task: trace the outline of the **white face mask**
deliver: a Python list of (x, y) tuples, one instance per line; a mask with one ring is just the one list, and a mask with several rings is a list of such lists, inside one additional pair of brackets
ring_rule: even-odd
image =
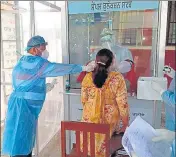
[(46, 50), (45, 49), (42, 53), (41, 57), (45, 59), (48, 59), (49, 55), (49, 52)]
[(110, 50), (112, 49), (112, 43), (110, 42), (103, 42), (102, 45), (102, 47)]

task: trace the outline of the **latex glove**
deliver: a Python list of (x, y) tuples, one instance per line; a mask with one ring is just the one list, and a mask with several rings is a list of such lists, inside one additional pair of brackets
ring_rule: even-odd
[(51, 83), (47, 83), (46, 86), (46, 92), (50, 92), (54, 87), (55, 86)]
[(161, 96), (165, 90), (157, 83), (158, 82), (153, 81), (151, 83), (152, 88), (159, 93), (160, 93)]
[(88, 65), (87, 63), (87, 66), (93, 66), (95, 69), (96, 63), (95, 61), (91, 61)]
[(50, 83), (47, 83), (46, 86), (46, 92), (50, 92), (54, 87), (56, 83), (57, 85), (57, 79), (52, 79), (54, 80)]
[(57, 80), (58, 79), (52, 79), (54, 80), (50, 83), (54, 85), (58, 83)]
[(175, 76), (175, 70), (171, 67), (167, 65), (165, 65), (163, 70), (164, 74), (168, 75), (169, 77), (174, 78)]
[(95, 61), (90, 62), (87, 66), (82, 66), (83, 71), (89, 72), (94, 71), (94, 70), (96, 66), (96, 65)]
[(172, 143), (174, 141), (175, 137), (175, 133), (176, 132), (165, 129), (156, 129), (157, 135), (159, 135), (155, 137), (151, 139), (153, 140), (151, 141), (157, 142), (162, 141), (166, 141)]
[(130, 71), (131, 69), (131, 64), (130, 63), (126, 61), (122, 61), (122, 63), (121, 61), (118, 67), (118, 71), (123, 74), (124, 73), (126, 73)]
[(131, 152), (131, 156), (134, 157), (138, 157), (135, 152)]

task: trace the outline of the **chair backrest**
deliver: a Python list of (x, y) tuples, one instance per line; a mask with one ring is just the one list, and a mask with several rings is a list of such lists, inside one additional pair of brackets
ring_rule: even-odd
[[(66, 121), (62, 121), (61, 124), (61, 141), (62, 153), (62, 157), (71, 157), (71, 155), (67, 155), (66, 152), (66, 130), (75, 131), (76, 133), (76, 157), (87, 157), (88, 155), (88, 144), (87, 146), (88, 141), (87, 134), (90, 133), (90, 153), (91, 157), (95, 157), (95, 133), (105, 134), (105, 146), (106, 150), (105, 151), (106, 157), (109, 157), (110, 155), (110, 143), (109, 145), (110, 137), (110, 126), (107, 124), (97, 124), (81, 122), (74, 122)], [(80, 132), (84, 133), (83, 134), (83, 152), (81, 152), (80, 147)]]

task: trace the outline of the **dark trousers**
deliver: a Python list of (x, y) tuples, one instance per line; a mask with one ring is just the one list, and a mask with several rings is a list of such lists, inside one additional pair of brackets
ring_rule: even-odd
[(32, 152), (28, 155), (22, 155), (10, 156), (13, 157), (32, 157)]

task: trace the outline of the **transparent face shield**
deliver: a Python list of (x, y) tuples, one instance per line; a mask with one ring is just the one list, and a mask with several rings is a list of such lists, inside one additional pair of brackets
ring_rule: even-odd
[(107, 49), (112, 50), (112, 45), (113, 47), (112, 40), (112, 35), (105, 35), (107, 36), (103, 36), (100, 41), (101, 41), (101, 44), (102, 48), (106, 48)]

